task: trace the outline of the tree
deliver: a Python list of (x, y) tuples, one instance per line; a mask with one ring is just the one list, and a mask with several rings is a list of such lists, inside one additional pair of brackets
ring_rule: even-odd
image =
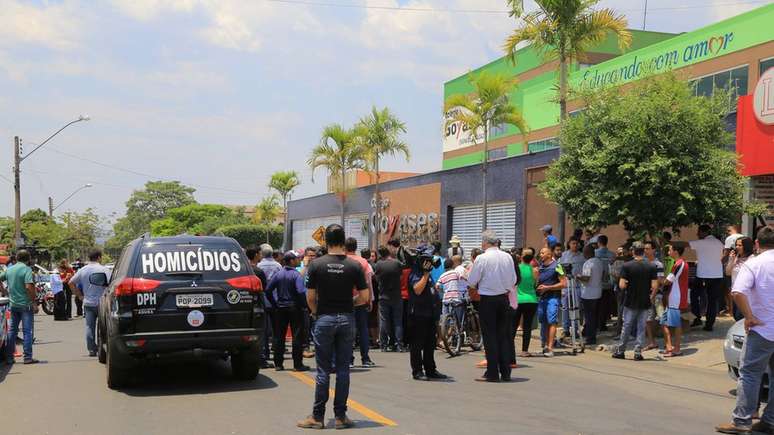
[[(380, 220), (381, 203), (380, 190), (380, 161), (383, 156), (401, 154), (408, 160), (411, 158), (408, 145), (400, 139), (400, 135), (406, 132), (406, 125), (386, 108), (379, 110), (373, 106), (371, 113), (360, 120), (356, 126), (357, 139), (363, 150), (368, 169), (375, 174), (375, 188), (376, 210), (375, 214), (377, 225)], [(374, 249), (378, 244), (377, 237), (373, 236), (372, 242)]]
[[(291, 193), (300, 184), (300, 180), (296, 171), (279, 171), (272, 174), (269, 184), (269, 188), (276, 190), (280, 195), (282, 199), (282, 204), (284, 216), (283, 220), (285, 231), (287, 231), (288, 225), (287, 216), (288, 218), (287, 203)], [(286, 238), (283, 234), (283, 241), (282, 243), (283, 249), (287, 249), (286, 242)]]
[(154, 220), (151, 224), (151, 231), (154, 236), (171, 236), (185, 233), (190, 234), (209, 235), (215, 232), (217, 228), (226, 225), (247, 223), (247, 219), (242, 212), (221, 205), (211, 204), (189, 204), (184, 206), (168, 210), (165, 218)]
[(83, 213), (71, 212), (62, 213), (57, 219), (61, 222), (62, 234), (62, 242), (58, 249), (54, 250), (51, 254), (56, 254), (54, 258), (74, 258), (80, 256), (85, 258), (89, 250), (96, 246), (98, 237), (103, 233), (100, 227), (102, 220), (91, 208), (87, 208)]
[(338, 124), (332, 124), (324, 128), (320, 143), (314, 148), (307, 162), (313, 173), (318, 168), (323, 167), (329, 171), (330, 175), (335, 181), (337, 185), (337, 191), (340, 195), (341, 219), (341, 225), (344, 226), (345, 220), (345, 208), (347, 188), (346, 173), (352, 170), (365, 168), (365, 156), (363, 150), (357, 143), (354, 130), (345, 128)]
[(222, 234), (227, 237), (232, 237), (243, 247), (257, 247), (266, 240), (265, 235), (269, 235), (267, 242), (273, 246), (278, 246), (282, 239), (282, 227), (278, 225), (265, 225), (241, 224), (239, 225), (231, 225), (218, 228), (216, 232)]
[(729, 111), (729, 94), (718, 89), (713, 97), (695, 97), (693, 87), (672, 73), (641, 79), (627, 89), (611, 88), (583, 92), (582, 97), (586, 104), (584, 111), (564, 124), (560, 137), (563, 153), (549, 168), (546, 181), (539, 187), (549, 199), (566, 209), (576, 224), (585, 227), (600, 227), (621, 224), (634, 236), (649, 234), (653, 237), (666, 228), (677, 229), (691, 224), (736, 222), (746, 207), (743, 198), (745, 179), (737, 172), (737, 156), (723, 148), (733, 140), (725, 130), (724, 117)]
[(105, 246), (113, 252), (119, 252), (131, 240), (151, 230), (150, 222), (163, 218), (167, 210), (184, 206), (196, 202), (193, 196), (195, 189), (184, 185), (177, 181), (150, 181), (145, 184), (144, 189), (134, 191), (126, 203), (127, 210), (125, 216), (117, 220), (113, 227), (114, 235)]
[(470, 94), (455, 94), (445, 101), (444, 110), (447, 114), (446, 127), (455, 124), (469, 135), (475, 145), (478, 145), (478, 133), (483, 131), (482, 184), (482, 229), (487, 230), (487, 177), (489, 132), (492, 127), (507, 124), (514, 126), (524, 135), (528, 128), (520, 110), (511, 103), (509, 95), (514, 89), (516, 85), (516, 81), (501, 74), (493, 74), (482, 70), (479, 74), (469, 73), (469, 80), (475, 91)]
[(274, 225), (277, 218), (281, 212), (277, 196), (275, 195), (271, 195), (264, 198), (256, 207), (255, 213), (253, 218), (253, 222), (267, 228), (266, 237), (267, 244), (270, 236), (268, 229), (270, 226)]
[[(538, 9), (523, 16), (523, 22), (506, 40), (504, 47), (512, 62), (516, 63), (516, 53), (520, 44), (524, 42), (530, 43), (537, 52), (542, 53), (546, 61), (558, 59), (560, 119), (562, 123), (567, 119), (568, 73), (569, 62), (584, 60), (589, 49), (601, 43), (612, 33), (617, 36), (619, 48), (623, 50), (631, 45), (631, 33), (627, 30), (628, 22), (624, 16), (609, 8), (593, 9), (600, 0), (535, 0)], [(523, 11), (523, 0), (508, 0), (511, 16), (519, 16)], [(558, 230), (560, 241), (564, 241), (565, 224), (564, 211), (560, 206)]]

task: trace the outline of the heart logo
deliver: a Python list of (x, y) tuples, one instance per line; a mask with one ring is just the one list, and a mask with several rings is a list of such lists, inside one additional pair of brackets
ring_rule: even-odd
[(720, 36), (721, 37), (711, 37), (709, 40), (708, 47), (709, 51), (711, 54), (715, 54), (719, 53), (723, 46), (724, 41), (724, 37)]

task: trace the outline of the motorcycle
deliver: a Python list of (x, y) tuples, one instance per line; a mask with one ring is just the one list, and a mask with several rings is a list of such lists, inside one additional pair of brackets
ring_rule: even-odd
[(42, 309), (45, 314), (50, 315), (54, 315), (55, 305), (55, 297), (49, 286), (44, 283), (36, 283), (36, 299), (38, 304)]

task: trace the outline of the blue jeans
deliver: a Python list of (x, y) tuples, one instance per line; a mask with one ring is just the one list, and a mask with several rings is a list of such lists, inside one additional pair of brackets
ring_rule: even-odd
[(90, 353), (97, 352), (97, 346), (95, 340), (96, 322), (98, 314), (98, 306), (84, 306), (84, 316), (86, 328), (85, 336), (86, 340), (86, 345), (87, 349)]
[(403, 345), (403, 302), (400, 298), (396, 300), (380, 300), (378, 306), (380, 333), (380, 344), (383, 349), (389, 346)]
[(750, 331), (745, 340), (737, 388), (737, 397), (736, 406), (732, 414), (735, 425), (749, 427), (752, 423), (752, 415), (758, 408), (761, 381), (767, 367), (770, 369), (769, 382), (769, 397), (767, 405), (760, 419), (768, 424), (774, 425), (774, 378), (774, 341), (767, 340), (754, 331)]
[(650, 309), (632, 309), (627, 307), (623, 307), (623, 328), (618, 346), (615, 353), (621, 353), (625, 352), (628, 343), (631, 339), (631, 334), (636, 327), (636, 343), (634, 349), (635, 354), (640, 354), (645, 344), (646, 338), (646, 322)]
[[(366, 305), (354, 307), (354, 313), (355, 327), (358, 339), (361, 358), (361, 362), (365, 363), (365, 362), (370, 361), (369, 354), (370, 339), (368, 323), (369, 321), (369, 312)], [(353, 355), (352, 359), (354, 359)]]
[(313, 409), (313, 417), (319, 421), (324, 418), (326, 404), (329, 398), (330, 380), (333, 358), (335, 354), (336, 382), (334, 404), (334, 413), (336, 417), (342, 417), (346, 414), (350, 380), (350, 364), (352, 356), (354, 336), (354, 314), (331, 314), (319, 316), (315, 323), (313, 334), (315, 346), (315, 356), (317, 368), (315, 394)]
[(34, 326), (34, 313), (32, 307), (19, 308), (17, 307), (11, 307), (11, 322), (7, 339), (6, 348), (6, 358), (10, 360), (14, 358), (16, 339), (18, 335), (19, 328), (19, 324), (22, 323), (23, 341), (23, 350), (24, 360), (28, 360), (32, 359)]

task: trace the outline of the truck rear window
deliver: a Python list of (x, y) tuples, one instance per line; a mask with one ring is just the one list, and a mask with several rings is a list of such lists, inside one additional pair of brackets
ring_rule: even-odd
[(135, 268), (135, 276), (154, 279), (171, 279), (175, 276), (200, 275), (206, 280), (216, 280), (249, 274), (241, 249), (237, 246), (229, 244), (209, 244), (205, 245), (187, 244), (159, 244), (150, 242), (142, 244)]

